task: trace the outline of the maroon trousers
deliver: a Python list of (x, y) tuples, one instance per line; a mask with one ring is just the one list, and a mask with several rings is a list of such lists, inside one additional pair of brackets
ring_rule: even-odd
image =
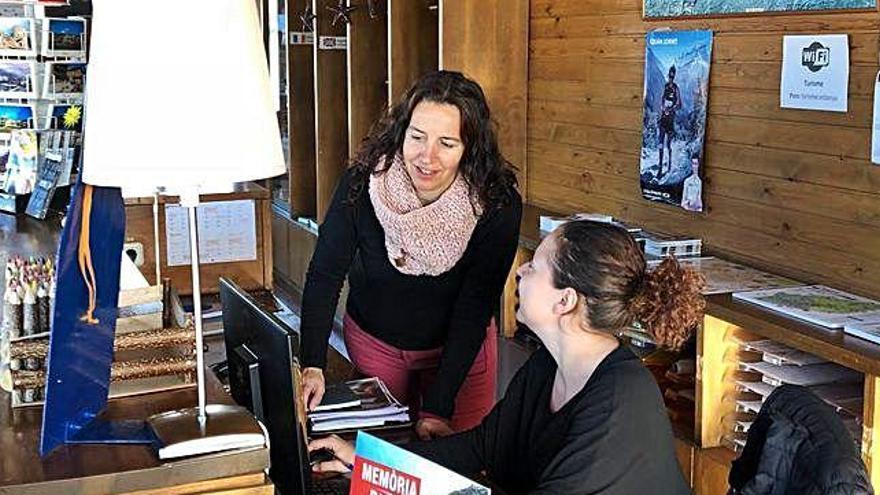
[[(396, 348), (365, 332), (346, 314), (343, 326), (344, 339), (349, 356), (358, 370), (365, 375), (379, 377), (397, 399), (409, 406), (414, 417), (419, 417), (421, 399), (435, 379), (443, 347), (421, 351), (407, 351)], [(488, 326), (484, 342), (456, 398), (452, 426), (456, 432), (476, 427), (494, 406), (497, 377), (497, 354), (496, 327), (493, 319)]]

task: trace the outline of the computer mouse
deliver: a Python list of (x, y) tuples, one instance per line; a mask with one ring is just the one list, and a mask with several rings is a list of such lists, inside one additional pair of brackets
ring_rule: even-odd
[(309, 455), (310, 465), (315, 465), (324, 462), (328, 462), (336, 459), (334, 452), (328, 448), (320, 448), (310, 452)]

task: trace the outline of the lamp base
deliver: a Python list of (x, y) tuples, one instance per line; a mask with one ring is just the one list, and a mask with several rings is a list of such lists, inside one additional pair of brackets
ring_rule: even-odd
[(266, 441), (263, 430), (252, 414), (245, 408), (238, 406), (210, 404), (205, 407), (207, 419), (203, 425), (199, 420), (199, 408), (197, 407), (161, 413), (148, 418), (147, 422), (158, 440), (158, 454), (160, 459), (166, 459), (205, 454), (234, 449), (261, 447), (265, 445)]

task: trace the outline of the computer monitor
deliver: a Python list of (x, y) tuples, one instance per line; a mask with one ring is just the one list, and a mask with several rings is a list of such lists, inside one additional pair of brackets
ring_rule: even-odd
[(306, 412), (302, 398), (297, 397), (301, 390), (301, 370), (297, 356), (299, 345), (298, 335), (273, 314), (262, 309), (252, 297), (231, 281), (221, 277), (219, 286), (222, 306), (224, 334), (231, 392), (236, 402), (249, 409), (263, 422), (269, 432), (271, 465), (269, 474), (279, 491), (284, 494), (308, 495), (311, 474), (307, 446)]

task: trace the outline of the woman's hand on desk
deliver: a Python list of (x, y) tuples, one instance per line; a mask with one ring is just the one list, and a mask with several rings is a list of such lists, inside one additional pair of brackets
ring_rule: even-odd
[(325, 382), (323, 372), (320, 368), (308, 367), (303, 370), (302, 376), (303, 380), (303, 389), (304, 401), (309, 411), (313, 411), (320, 403), (325, 392)]
[(428, 440), (453, 434), (454, 432), (448, 423), (440, 419), (429, 417), (423, 417), (416, 423), (415, 430), (421, 440)]
[(351, 472), (355, 454), (354, 446), (348, 442), (335, 435), (332, 435), (327, 437), (313, 440), (308, 444), (309, 452), (325, 449), (333, 453), (335, 459), (316, 463), (312, 465), (312, 470), (316, 472)]

